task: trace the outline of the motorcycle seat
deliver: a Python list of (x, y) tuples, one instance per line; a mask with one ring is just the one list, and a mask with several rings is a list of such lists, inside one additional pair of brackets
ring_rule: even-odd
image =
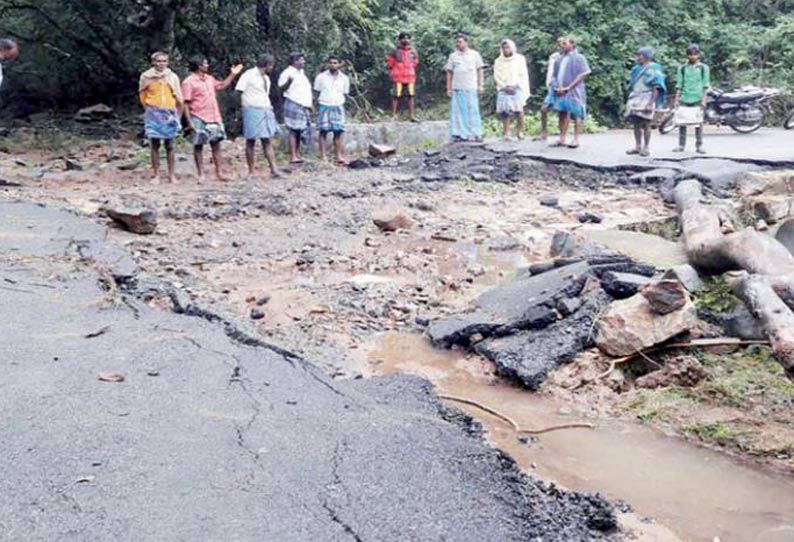
[(718, 97), (718, 102), (737, 103), (742, 103), (757, 100), (765, 96), (764, 91), (759, 91), (741, 92), (724, 93)]

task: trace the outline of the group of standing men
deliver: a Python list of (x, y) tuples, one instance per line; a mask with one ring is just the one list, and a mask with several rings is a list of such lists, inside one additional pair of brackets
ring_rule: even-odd
[[(542, 132), (538, 139), (546, 140), (548, 136), (547, 120), (549, 111), (556, 111), (559, 115), (560, 138), (553, 146), (575, 148), (579, 146), (579, 141), (586, 112), (586, 93), (585, 80), (591, 71), (585, 57), (578, 52), (574, 38), (564, 37), (558, 40), (560, 51), (550, 56), (546, 81), (547, 93), (541, 112)], [(447, 73), (447, 93), (451, 100), (450, 134), (453, 141), (479, 141), (484, 137), (478, 97), (484, 90), (484, 65), (481, 55), (469, 47), (469, 37), (463, 33), (456, 35), (456, 50), (449, 56), (445, 69)], [(496, 112), (503, 122), (503, 135), (507, 140), (511, 121), (515, 121), (517, 139), (524, 139), (524, 107), (530, 96), (530, 84), (526, 58), (518, 53), (514, 41), (505, 38), (501, 43), (500, 56), (493, 62), (494, 80), (497, 92)], [(567, 142), (568, 132), (572, 120), (574, 124), (574, 137), (571, 143)]]
[[(260, 142), (269, 165), (271, 177), (280, 177), (271, 140), (281, 131), (271, 101), (271, 75), (275, 67), (275, 58), (268, 54), (261, 55), (255, 66), (243, 72), (242, 64), (234, 65), (225, 79), (219, 80), (209, 74), (209, 61), (202, 57), (191, 59), (189, 63), (190, 74), (181, 84), (178, 77), (169, 67), (169, 56), (162, 51), (151, 55), (152, 66), (140, 76), (139, 97), (145, 109), (145, 136), (150, 140), (152, 165), (155, 180), (160, 178), (160, 148), (165, 146), (169, 181), (175, 182), (175, 159), (174, 142), (182, 127), (182, 119), (191, 133), (196, 168), (200, 181), (204, 179), (204, 146), (210, 146), (217, 179), (224, 180), (221, 142), (227, 137), (216, 93), (231, 86), (240, 75), (235, 89), (242, 97), (243, 134), (246, 140), (246, 159), (249, 176), (254, 176), (256, 145)], [(350, 91), (349, 77), (341, 72), (341, 59), (334, 55), (328, 57), (326, 70), (317, 75), (312, 86), (305, 72), (305, 56), (294, 52), (289, 59), (289, 66), (280, 74), (277, 85), (283, 93), (284, 123), (288, 133), (291, 163), (302, 163), (301, 142), (310, 142), (312, 138), (312, 116), (316, 94), (317, 100), (316, 126), (319, 133), (319, 148), (322, 160), (326, 158), (328, 133), (332, 134), (337, 163), (344, 164), (345, 100)]]
[[(195, 163), (199, 178), (203, 179), (203, 147), (210, 145), (217, 178), (223, 180), (221, 142), (226, 136), (216, 92), (231, 86), (244, 68), (236, 64), (225, 79), (219, 80), (210, 75), (208, 59), (198, 58), (189, 61), (190, 74), (182, 83), (168, 65), (168, 55), (159, 51), (151, 57), (152, 67), (142, 74), (139, 87), (140, 99), (145, 108), (145, 132), (151, 141), (153, 174), (159, 179), (160, 147), (166, 147), (169, 180), (174, 181), (174, 140), (180, 129), (183, 116), (192, 135)], [(291, 53), (289, 65), (279, 76), (277, 85), (283, 96), (283, 117), (288, 137), (290, 164), (302, 163), (301, 144), (311, 143), (315, 100), (319, 153), (324, 161), (328, 152), (327, 135), (333, 134), (335, 161), (344, 165), (345, 102), (350, 92), (350, 80), (342, 71), (341, 59), (334, 55), (328, 57), (326, 69), (317, 75), (312, 86), (305, 72), (306, 59), (302, 53)], [(558, 50), (549, 57), (546, 78), (546, 93), (541, 110), (541, 134), (535, 139), (545, 141), (548, 137), (548, 112), (555, 111), (559, 117), (559, 138), (551, 147), (579, 148), (587, 107), (586, 79), (592, 73), (587, 59), (579, 52), (574, 38), (567, 36), (558, 39)], [(480, 141), (484, 136), (479, 100), (484, 88), (484, 64), (480, 53), (470, 48), (468, 35), (459, 32), (445, 66), (448, 95), (450, 99), (450, 136), (453, 141)], [(254, 67), (243, 73), (235, 88), (241, 94), (248, 175), (254, 175), (257, 140), (261, 144), (273, 178), (279, 174), (271, 141), (280, 131), (271, 101), (271, 78), (275, 65), (274, 56), (264, 53)], [(665, 78), (661, 66), (655, 62), (652, 49), (643, 46), (636, 53), (637, 63), (630, 75), (627, 91), (626, 117), (633, 125), (636, 145), (627, 153), (648, 156), (652, 118), (666, 95)], [(524, 110), (531, 93), (527, 62), (512, 40), (506, 39), (500, 43), (500, 55), (493, 63), (493, 77), (497, 92), (496, 112), (503, 122), (503, 136), (509, 139), (510, 125), (514, 120), (516, 137), (524, 139)], [(688, 63), (680, 68), (677, 78), (676, 121), (680, 129), (678, 152), (685, 150), (687, 126), (695, 126), (697, 152), (703, 153), (703, 111), (710, 82), (708, 66), (700, 63), (698, 46), (688, 48)], [(410, 120), (415, 121), (416, 73), (419, 57), (408, 33), (401, 33), (396, 48), (385, 57), (393, 84), (393, 116), (397, 119), (400, 100), (407, 99)], [(568, 141), (572, 123), (574, 136)]]

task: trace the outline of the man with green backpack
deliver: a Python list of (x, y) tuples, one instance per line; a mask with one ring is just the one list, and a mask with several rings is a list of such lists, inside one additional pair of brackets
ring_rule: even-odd
[(700, 62), (700, 48), (696, 45), (690, 45), (687, 50), (688, 63), (678, 69), (676, 80), (677, 89), (675, 103), (676, 108), (675, 119), (676, 124), (679, 128), (679, 144), (672, 152), (681, 152), (685, 150), (688, 126), (695, 126), (696, 151), (701, 154), (706, 153), (703, 144), (703, 131), (704, 111), (710, 86), (710, 71), (708, 66)]

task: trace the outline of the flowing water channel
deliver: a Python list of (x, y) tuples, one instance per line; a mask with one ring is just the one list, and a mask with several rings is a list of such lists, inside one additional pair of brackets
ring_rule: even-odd
[[(600, 421), (595, 429), (572, 429), (538, 435), (536, 442), (522, 443), (504, 422), (475, 408), (455, 404), (471, 414), (484, 425), (492, 442), (510, 454), (527, 472), (570, 489), (580, 491), (600, 491), (608, 497), (628, 502), (638, 515), (652, 518), (669, 528), (685, 541), (697, 542), (794, 542), (794, 481), (753, 468), (731, 458), (636, 425), (614, 421)], [(536, 428), (575, 421), (561, 405), (548, 398), (496, 381), (487, 369), (486, 362), (462, 352), (436, 350), (424, 337), (413, 334), (384, 334), (368, 353), (368, 361), (373, 374), (409, 373), (426, 377), (435, 384), (439, 392), (475, 400), (511, 417), (523, 428)]]

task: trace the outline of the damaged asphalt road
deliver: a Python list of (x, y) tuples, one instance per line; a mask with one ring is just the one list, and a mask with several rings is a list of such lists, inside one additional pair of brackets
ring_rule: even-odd
[[(197, 540), (360, 541), (398, 540), (503, 541), (577, 541), (608, 539), (615, 520), (611, 505), (599, 497), (568, 493), (524, 476), (510, 459), (484, 443), (478, 427), (467, 417), (438, 403), (427, 382), (407, 376), (336, 382), (301, 360), (232, 340), (220, 323), (151, 308), (132, 295), (122, 293), (113, 277), (130, 279), (135, 266), (123, 253), (104, 244), (105, 229), (77, 216), (28, 203), (0, 205), (0, 308), (3, 320), (0, 449), (0, 539), (16, 541)], [(118, 373), (124, 382), (100, 381), (99, 373)]]

